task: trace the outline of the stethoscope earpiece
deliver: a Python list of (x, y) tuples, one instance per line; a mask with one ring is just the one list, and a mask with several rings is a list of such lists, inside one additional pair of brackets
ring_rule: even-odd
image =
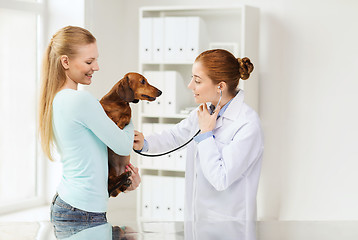
[(222, 97), (222, 91), (219, 85), (218, 88), (220, 91), (220, 97), (218, 102), (214, 109), (214, 111), (210, 114), (213, 114), (219, 105), (221, 101)]

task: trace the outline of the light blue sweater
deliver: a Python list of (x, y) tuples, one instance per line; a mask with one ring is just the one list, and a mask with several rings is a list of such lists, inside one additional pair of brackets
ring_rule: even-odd
[(108, 159), (107, 146), (111, 148), (114, 152), (120, 155), (129, 155), (133, 147), (134, 133), (133, 123), (131, 122), (122, 130), (108, 117), (97, 99), (95, 99), (89, 92), (66, 89), (57, 93), (53, 102), (53, 125), (55, 140), (63, 165), (63, 172), (60, 184), (57, 189), (59, 196), (66, 202), (76, 208), (91, 212), (107, 212), (108, 196), (107, 186), (108, 176)]

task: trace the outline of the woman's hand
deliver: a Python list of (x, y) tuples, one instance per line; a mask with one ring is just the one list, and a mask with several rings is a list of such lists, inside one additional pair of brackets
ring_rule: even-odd
[(125, 192), (135, 190), (139, 185), (141, 181), (141, 178), (139, 174), (138, 168), (133, 166), (134, 165), (130, 164), (126, 166), (126, 172), (131, 170), (132, 174), (129, 178), (132, 182), (132, 184), (127, 188)]
[(218, 106), (214, 113), (211, 116), (206, 106), (206, 103), (205, 103), (201, 105), (200, 105), (197, 113), (198, 115), (198, 122), (201, 133), (203, 133), (211, 131), (215, 128), (216, 124), (217, 117), (220, 110), (220, 106)]
[(133, 148), (136, 150), (141, 150), (143, 148), (144, 142), (144, 135), (140, 132), (135, 130), (134, 133), (134, 139)]

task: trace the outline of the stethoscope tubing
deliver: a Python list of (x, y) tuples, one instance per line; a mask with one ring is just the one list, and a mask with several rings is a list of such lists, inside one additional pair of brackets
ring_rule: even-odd
[(188, 141), (184, 144), (178, 147), (167, 152), (162, 153), (158, 154), (149, 154), (143, 153), (137, 150), (133, 149), (134, 151), (135, 152), (140, 155), (148, 157), (157, 157), (169, 154), (177, 150), (178, 150), (183, 147), (190, 143), (200, 132), (202, 130), (198, 130), (196, 134)]
[[(149, 154), (143, 153), (138, 150), (135, 150), (133, 147), (134, 152), (135, 152), (140, 155), (148, 157), (157, 157), (169, 154), (182, 148), (188, 144), (199, 134), (201, 130), (199, 129), (195, 135), (188, 141), (184, 144), (176, 148), (166, 152), (157, 154)], [(213, 114), (215, 110), (219, 105), (220, 102), (222, 98), (222, 91), (220, 88), (220, 97), (218, 102), (214, 110), (211, 114)]]

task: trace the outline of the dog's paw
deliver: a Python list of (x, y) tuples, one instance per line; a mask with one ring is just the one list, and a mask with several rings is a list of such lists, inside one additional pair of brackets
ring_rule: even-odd
[(109, 192), (110, 197), (116, 197), (120, 192), (124, 192), (132, 183), (132, 181), (128, 178), (133, 174), (129, 171), (121, 174), (118, 178), (117, 183), (115, 183), (113, 187), (112, 187), (108, 190)]
[(132, 181), (129, 179), (118, 189), (122, 192), (126, 191), (128, 187), (132, 184)]

